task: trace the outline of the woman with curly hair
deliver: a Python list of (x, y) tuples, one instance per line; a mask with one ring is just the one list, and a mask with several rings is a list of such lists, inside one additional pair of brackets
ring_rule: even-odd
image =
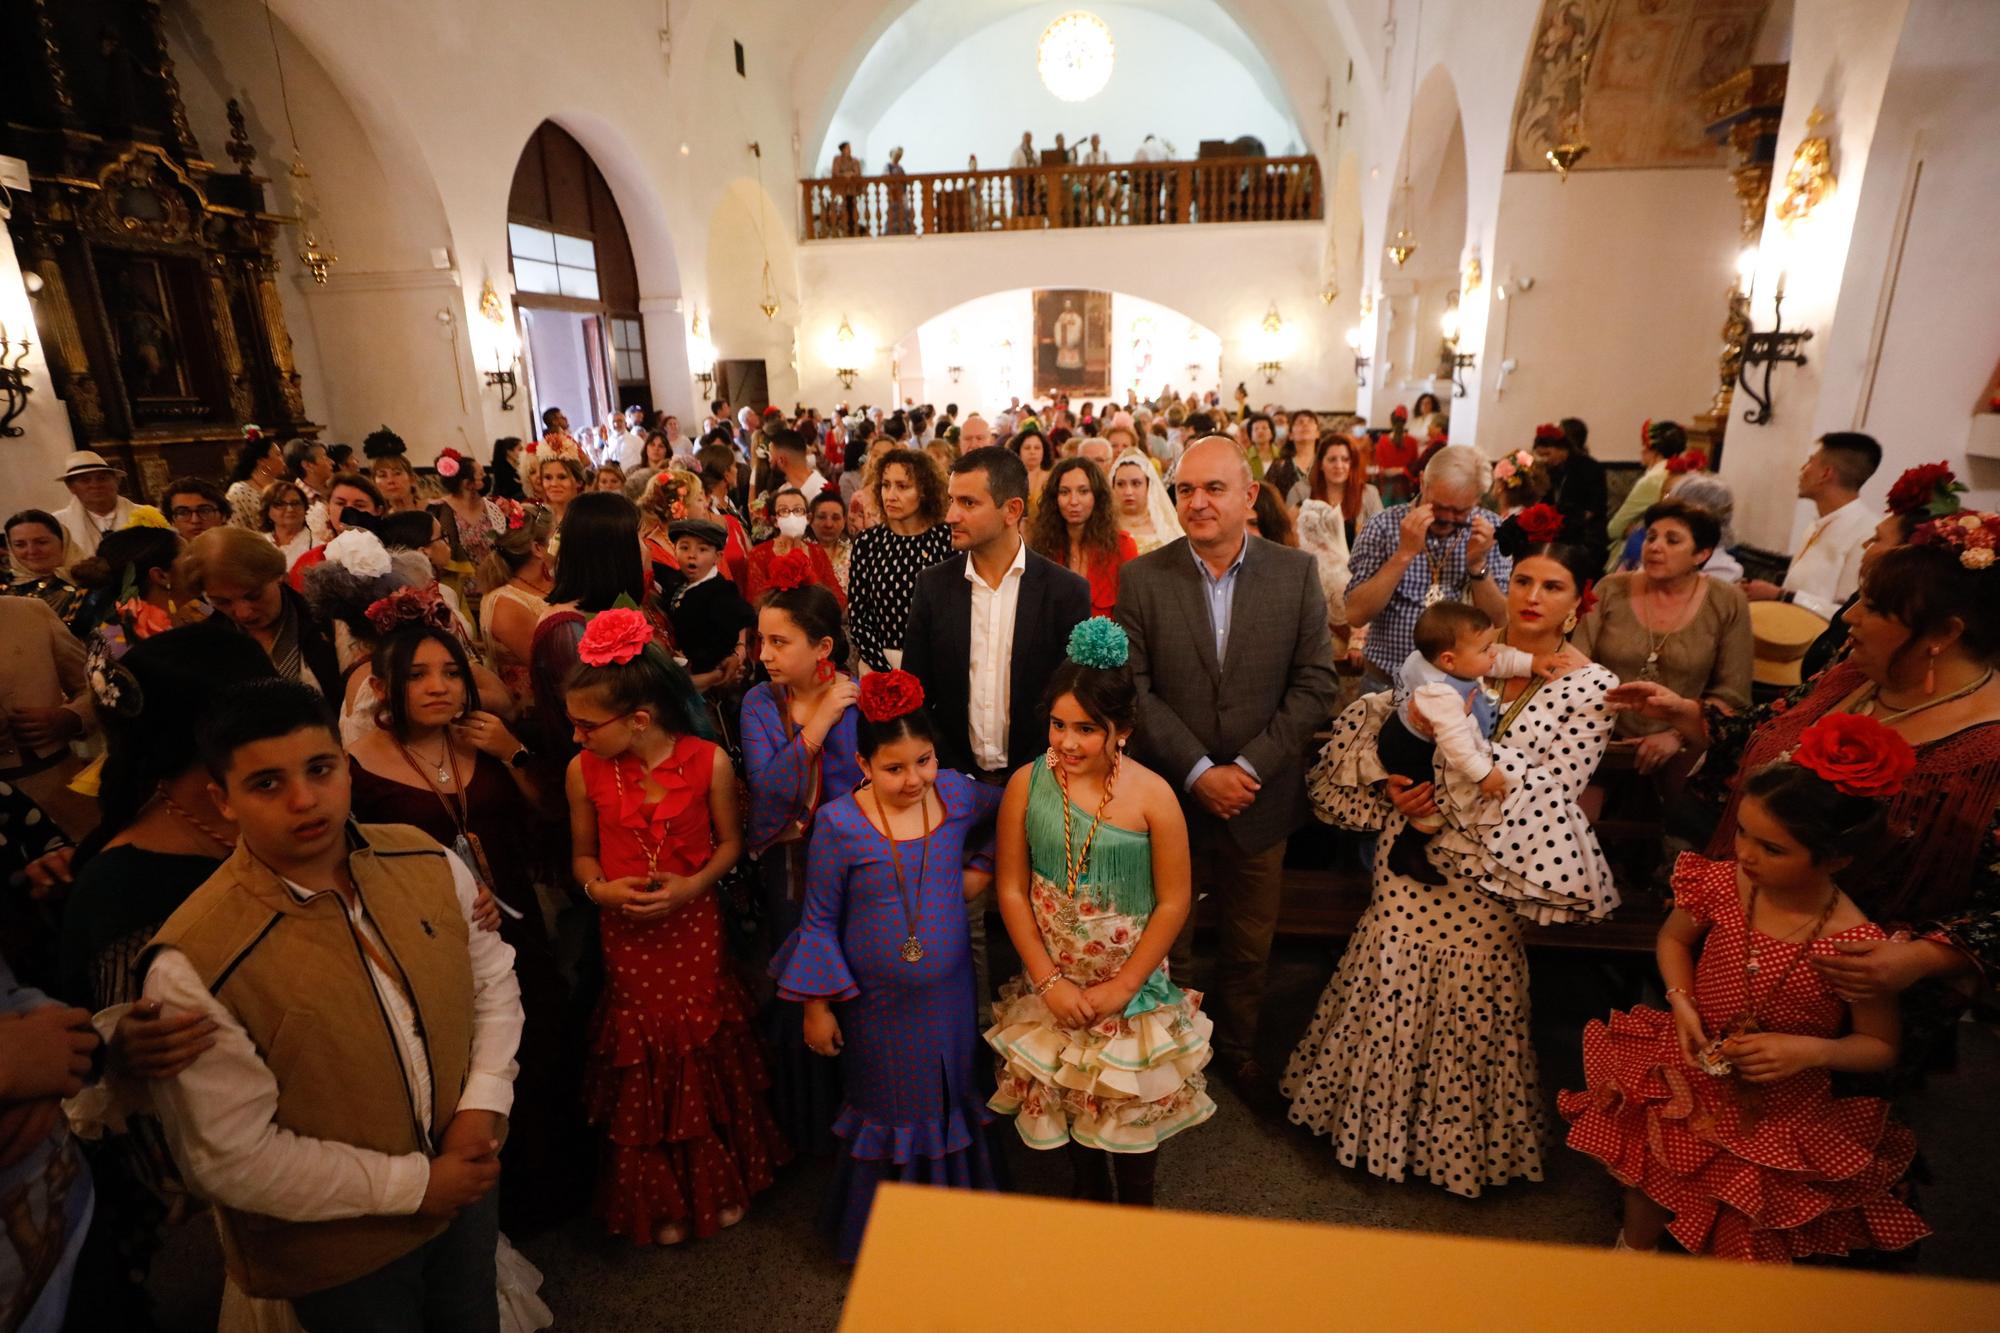
[(312, 502), (300, 483), (284, 479), (266, 488), (260, 500), (257, 527), (285, 557), (288, 567), (313, 547), (314, 541), (308, 519)]
[(1045, 492), (1051, 502), (1037, 506), (1029, 519), (1027, 538), (1030, 547), (1048, 559), (1084, 576), (1091, 584), (1092, 615), (1109, 617), (1116, 602), (1119, 572), (1123, 564), (1139, 555), (1134, 539), (1119, 526), (1111, 490), (1103, 472), (1093, 463), (1080, 457), (1059, 460), (1049, 472)]
[(857, 650), (868, 670), (888, 670), (900, 664), (902, 640), (918, 573), (952, 555), (950, 531), (943, 521), (946, 502), (945, 481), (932, 460), (920, 451), (898, 448), (886, 453), (872, 466), (867, 486), (884, 521), (862, 533), (854, 542), (849, 571), (849, 615)]

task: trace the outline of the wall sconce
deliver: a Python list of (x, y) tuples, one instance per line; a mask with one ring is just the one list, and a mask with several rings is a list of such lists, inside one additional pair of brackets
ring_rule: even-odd
[(844, 389), (851, 389), (860, 371), (853, 366), (856, 334), (845, 315), (834, 334), (836, 373)]
[(1468, 397), (1468, 391), (1460, 373), (1476, 364), (1476, 355), (1458, 351), (1460, 331), (1459, 312), (1456, 305), (1450, 305), (1446, 310), (1441, 320), (1443, 339), (1441, 366), (1449, 368), (1454, 398)]
[(1257, 367), (1266, 384), (1271, 384), (1282, 370), (1282, 350), (1284, 339), (1284, 324), (1274, 300), (1270, 305), (1261, 323), (1262, 358)]
[(1345, 336), (1347, 345), (1353, 353), (1354, 369), (1357, 387), (1366, 387), (1367, 383), (1365, 372), (1371, 363), (1371, 358), (1361, 352), (1363, 335), (1359, 325), (1350, 327)]
[(715, 381), (714, 366), (716, 359), (716, 350), (705, 334), (701, 312), (697, 309), (692, 316), (688, 339), (688, 357), (694, 378), (701, 386), (701, 397), (705, 400), (710, 399)]
[(500, 408), (504, 411), (513, 410), (514, 402), (518, 387), (516, 373), (512, 368), (498, 367), (498, 358), (496, 357), (496, 369), (484, 372), (484, 379), (487, 386), (500, 388), (501, 392)]
[[(1766, 331), (1756, 331), (1749, 324), (1749, 292), (1740, 297), (1744, 328), (1738, 384), (1757, 406), (1744, 412), (1743, 418), (1748, 424), (1762, 425), (1772, 421), (1771, 375), (1775, 364), (1786, 363), (1802, 366), (1808, 363), (1802, 346), (1814, 336), (1811, 330), (1783, 330), (1782, 310), (1787, 275), (1780, 269), (1773, 301), (1773, 327)], [(1751, 384), (1749, 370), (1757, 366), (1763, 367), (1761, 392)], [(1754, 274), (1755, 251), (1747, 253)], [(1750, 291), (1754, 292), (1754, 275)]]
[(22, 436), (25, 430), (12, 424), (25, 410), (28, 397), (32, 392), (23, 363), (32, 345), (30, 340), (24, 337), (17, 341), (11, 341), (6, 326), (0, 323), (0, 437), (13, 438)]
[(960, 381), (963, 370), (962, 366), (954, 364), (947, 367), (947, 373), (952, 383), (956, 384)]

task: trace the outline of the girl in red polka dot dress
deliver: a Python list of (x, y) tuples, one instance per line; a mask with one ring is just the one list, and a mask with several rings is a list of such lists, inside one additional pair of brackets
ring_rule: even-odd
[(638, 611), (614, 609), (596, 615), (583, 636), (564, 702), (581, 751), (566, 773), (576, 876), (600, 910), (606, 988), (593, 1021), (585, 1093), (590, 1119), (605, 1134), (595, 1208), (611, 1231), (644, 1243), (672, 1244), (733, 1225), (790, 1154), (765, 1102), (769, 1078), (751, 1024), (751, 1002), (728, 968), (714, 885), (742, 854), (734, 772), (726, 754), (703, 736), (704, 710), (685, 673), (653, 641), (652, 627)]
[(1886, 802), (1914, 768), (1914, 753), (1902, 738), (1872, 718), (1838, 713), (1806, 730), (1792, 756), (1755, 773), (1745, 781), (1733, 863), (1684, 854), (1674, 869), (1675, 907), (1658, 935), (1657, 955), (1671, 1012), (1641, 1007), (1589, 1025), (1583, 1038), (1587, 1089), (1560, 1094), (1571, 1146), (1600, 1159), (1627, 1190), (1618, 1248), (1653, 1250), (1666, 1230), (1689, 1252), (1770, 1263), (1864, 1249), (1901, 1250), (1930, 1232), (1897, 1193), (1916, 1146), (1880, 1098), (1833, 1096), (1830, 1072), (1875, 1073), (1893, 1067), (1899, 1036), (1894, 998), (1844, 1003), (1805, 960), (1838, 953), (1838, 943), (1885, 938), (1833, 882), (1856, 852), (1886, 837)]

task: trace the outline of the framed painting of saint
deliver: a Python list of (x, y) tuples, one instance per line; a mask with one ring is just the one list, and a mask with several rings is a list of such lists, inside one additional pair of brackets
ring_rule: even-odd
[(1110, 393), (1110, 366), (1111, 296), (1108, 292), (1078, 289), (1052, 289), (1033, 292), (1035, 341), (1034, 392), (1038, 398), (1059, 393), (1079, 398), (1104, 396)]

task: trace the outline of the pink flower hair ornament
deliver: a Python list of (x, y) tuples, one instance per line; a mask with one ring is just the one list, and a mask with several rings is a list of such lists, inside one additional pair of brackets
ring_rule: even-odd
[(451, 611), (442, 599), (437, 583), (433, 582), (421, 587), (406, 587), (368, 604), (365, 615), (378, 634), (387, 634), (406, 624), (421, 624), (447, 631), (454, 629)]
[(601, 667), (627, 664), (635, 660), (653, 641), (654, 632), (651, 624), (641, 612), (632, 608), (614, 607), (593, 616), (578, 646), (578, 657), (586, 666)]

